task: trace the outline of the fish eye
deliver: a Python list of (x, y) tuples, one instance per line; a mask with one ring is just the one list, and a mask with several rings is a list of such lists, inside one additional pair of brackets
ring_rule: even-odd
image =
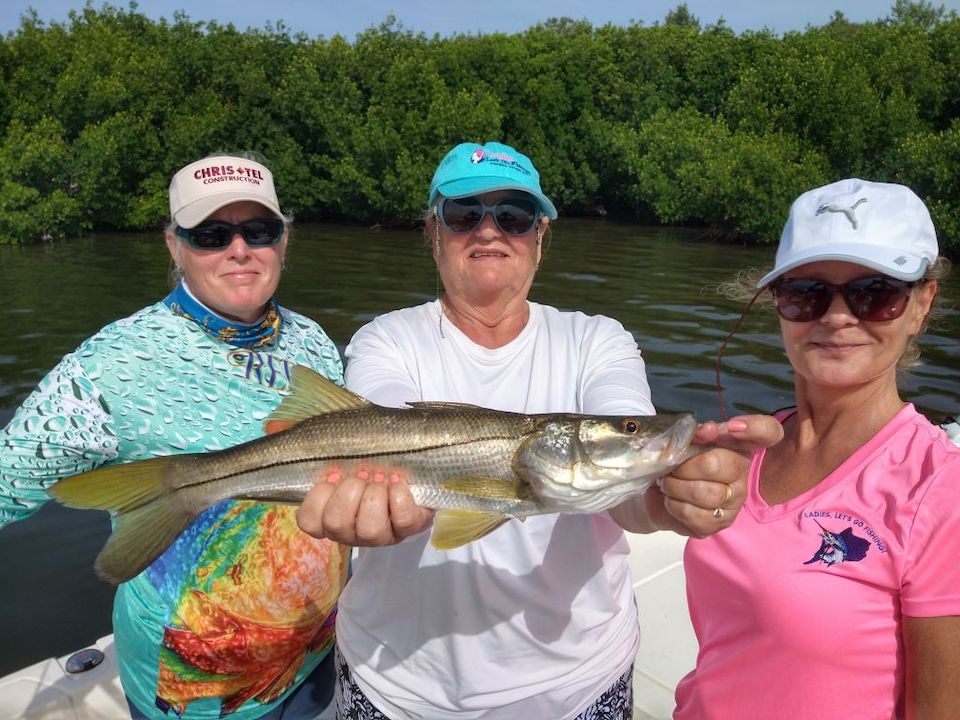
[(621, 428), (624, 433), (632, 435), (637, 434), (640, 428), (639, 424), (636, 420), (632, 419), (624, 419), (621, 424)]

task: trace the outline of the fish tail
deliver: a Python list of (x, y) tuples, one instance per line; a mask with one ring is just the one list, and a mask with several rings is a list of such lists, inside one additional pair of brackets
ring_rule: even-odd
[(167, 470), (173, 461), (173, 457), (161, 457), (138, 462), (103, 467), (60, 480), (48, 490), (48, 494), (69, 507), (85, 509), (100, 509), (121, 512), (130, 511), (167, 493), (167, 487), (163, 480)]
[(110, 510), (114, 515), (115, 529), (96, 559), (96, 572), (105, 580), (117, 584), (133, 578), (152, 563), (194, 519), (194, 513), (183, 508), (164, 481), (171, 473), (176, 457), (163, 457), (128, 464), (109, 466), (66, 478), (53, 485), (48, 491), (51, 496), (71, 507)]

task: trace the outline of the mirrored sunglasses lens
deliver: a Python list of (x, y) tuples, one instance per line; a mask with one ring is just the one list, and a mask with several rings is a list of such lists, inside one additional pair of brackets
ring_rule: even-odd
[(829, 306), (832, 296), (832, 290), (823, 283), (816, 281), (800, 279), (782, 281), (774, 287), (774, 297), (777, 310), (781, 317), (791, 322), (808, 322), (822, 316)]
[(471, 199), (444, 199), (441, 209), (443, 222), (449, 229), (458, 232), (466, 232), (472, 230), (480, 224), (483, 214), (483, 208), (481, 202)]
[(229, 244), (231, 236), (231, 226), (223, 223), (204, 223), (196, 227), (189, 231), (190, 234), (189, 239), (192, 246), (199, 249), (213, 249), (225, 247)]
[(523, 234), (530, 231), (534, 224), (536, 217), (536, 208), (533, 202), (515, 199), (502, 201), (496, 205), (495, 218), (499, 227), (504, 231), (511, 234)]
[(224, 222), (213, 221), (201, 224), (190, 230), (185, 231), (190, 245), (197, 249), (221, 249), (228, 246), (236, 233), (240, 233), (248, 245), (258, 247), (276, 244), (282, 236), (283, 228), (282, 221), (274, 219), (253, 220), (237, 225)]
[(844, 286), (844, 297), (852, 313), (860, 319), (872, 321), (884, 321), (896, 319), (902, 315), (906, 307), (910, 292), (910, 283), (877, 276), (852, 281)]
[(248, 244), (254, 246), (272, 245), (279, 240), (282, 234), (282, 223), (277, 220), (256, 220), (245, 223), (241, 226), (243, 236)]

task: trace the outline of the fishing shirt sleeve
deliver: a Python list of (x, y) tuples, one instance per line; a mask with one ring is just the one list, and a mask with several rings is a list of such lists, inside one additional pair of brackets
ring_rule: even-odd
[(38, 386), (26, 399), (0, 434), (0, 527), (10, 522), (28, 517), (49, 499), (45, 490), (59, 479), (91, 469), (117, 456), (118, 443), (109, 413), (98, 390), (73, 355), (68, 355), (44, 377)]

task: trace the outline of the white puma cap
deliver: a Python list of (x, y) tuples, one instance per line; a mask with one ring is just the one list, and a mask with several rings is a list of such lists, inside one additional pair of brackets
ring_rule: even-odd
[(757, 286), (761, 288), (793, 268), (816, 261), (833, 260), (859, 264), (895, 278), (911, 281), (920, 279), (939, 254), (935, 229), (928, 210), (920, 198), (905, 185), (874, 182), (850, 178), (805, 192), (794, 201), (780, 239), (774, 269), (760, 280)]

